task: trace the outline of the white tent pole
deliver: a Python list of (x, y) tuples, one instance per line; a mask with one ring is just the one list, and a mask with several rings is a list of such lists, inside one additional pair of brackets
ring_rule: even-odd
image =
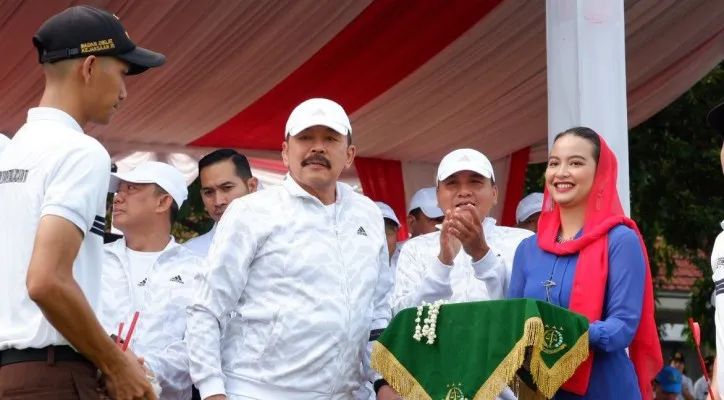
[(624, 0), (546, 0), (547, 64), (548, 92), (548, 141), (549, 149), (556, 134), (574, 126), (588, 126), (603, 136), (618, 159), (618, 189), (625, 213), (630, 216), (630, 202), (626, 78)]

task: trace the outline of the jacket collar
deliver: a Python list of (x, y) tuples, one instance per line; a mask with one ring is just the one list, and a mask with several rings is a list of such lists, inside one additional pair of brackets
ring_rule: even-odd
[[(126, 244), (125, 237), (122, 237), (117, 240), (105, 246), (105, 250), (116, 255), (120, 257), (125, 254)], [(165, 254), (172, 252), (176, 252), (179, 248), (183, 248), (176, 241), (174, 237), (170, 235), (170, 240), (166, 247), (162, 251), (162, 253)]]
[[(320, 200), (306, 191), (296, 181), (288, 172), (281, 185), (292, 195), (298, 197), (310, 199), (319, 203), (322, 204)], [(348, 185), (342, 182), (336, 182), (336, 198), (335, 203), (340, 204), (349, 196), (349, 192), (352, 192), (352, 188)]]

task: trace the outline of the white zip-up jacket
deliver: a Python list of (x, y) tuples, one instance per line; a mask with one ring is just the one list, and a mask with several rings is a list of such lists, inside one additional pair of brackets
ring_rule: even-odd
[[(325, 206), (288, 176), (282, 184), (233, 200), (219, 223), (207, 258), (208, 268), (205, 274), (199, 275), (194, 301), (189, 310), (187, 338), (189, 345), (192, 377), (203, 398), (216, 394), (241, 395), (251, 399), (318, 400), (350, 400), (362, 381), (376, 379), (369, 362), (371, 339), (388, 324), (391, 314), (389, 299), (392, 289), (392, 279), (381, 211), (371, 200), (354, 192), (347, 184), (337, 183), (337, 200), (333, 205)], [(231, 311), (238, 312), (228, 323), (221, 339), (220, 326)]]
[(397, 263), (393, 308), (395, 313), (405, 308), (419, 306), (423, 301), (431, 303), (437, 300), (448, 300), (455, 303), (506, 298), (512, 272), (513, 257), (520, 242), (527, 237), (532, 236), (533, 232), (523, 229), (497, 226), (495, 219), (487, 218), (483, 221), (484, 235), (490, 250), (482, 259), (474, 263), (471, 257), (462, 248), (455, 258), (452, 268), (441, 263), (438, 257), (440, 250), (440, 231), (419, 236), (408, 240), (402, 250)]
[(126, 254), (126, 241), (122, 238), (104, 246), (104, 261), (102, 275), (102, 299), (100, 320), (106, 331), (112, 334), (117, 333), (120, 322), (124, 322), (124, 339), (129, 329), (135, 311), (139, 311), (139, 316), (130, 345), (131, 350), (137, 355), (144, 357), (146, 365), (156, 377), (162, 389), (161, 400), (187, 400), (191, 398), (191, 380), (189, 370), (188, 350), (184, 339), (187, 315), (186, 309), (192, 298), (193, 292), (194, 276), (205, 267), (202, 259), (172, 240), (160, 255), (148, 274), (141, 310), (133, 310), (135, 293), (131, 279), (129, 260)]

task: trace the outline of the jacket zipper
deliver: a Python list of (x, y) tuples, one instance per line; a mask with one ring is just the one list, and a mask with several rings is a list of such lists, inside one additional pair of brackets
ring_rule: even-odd
[[(347, 317), (345, 323), (346, 329), (347, 327), (345, 341), (348, 342), (350, 331), (350, 322), (351, 318), (350, 311), (350, 298), (347, 272), (342, 249), (339, 236), (340, 235), (337, 215), (340, 211), (335, 207), (335, 212), (333, 217), (334, 221), (333, 222), (337, 246), (340, 262), (342, 267), (343, 281), (345, 296), (345, 302), (347, 313)], [(338, 367), (330, 395), (334, 394), (337, 388), (340, 370)], [(340, 351), (345, 348), (347, 346), (340, 346)]]

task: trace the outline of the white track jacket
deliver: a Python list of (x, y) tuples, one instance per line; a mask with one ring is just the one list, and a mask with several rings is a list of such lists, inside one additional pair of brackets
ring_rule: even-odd
[[(369, 362), (372, 340), (389, 322), (391, 315), (389, 299), (392, 288), (392, 279), (381, 211), (371, 200), (354, 192), (347, 184), (337, 183), (337, 201), (328, 207), (305, 191), (289, 175), (282, 184), (233, 200), (219, 223), (207, 258), (208, 270), (199, 276), (193, 304), (189, 308), (187, 339), (189, 344), (192, 377), (203, 398), (215, 394), (242, 395), (249, 399), (350, 400), (362, 381), (376, 379)], [(227, 323), (224, 316), (235, 310), (237, 315)], [(226, 325), (222, 339), (220, 325)]]
[(141, 310), (134, 310), (134, 289), (130, 278), (129, 261), (126, 255), (126, 241), (122, 238), (104, 246), (104, 260), (102, 276), (102, 289), (101, 322), (108, 333), (117, 334), (119, 322), (124, 322), (124, 339), (129, 329), (135, 311), (139, 311), (139, 318), (130, 345), (131, 350), (139, 356), (143, 356), (147, 367), (155, 374), (162, 389), (161, 400), (186, 400), (191, 398), (191, 381), (189, 371), (188, 351), (184, 338), (187, 314), (186, 309), (191, 300), (193, 292), (194, 277), (203, 267), (203, 260), (172, 240), (149, 271)]

